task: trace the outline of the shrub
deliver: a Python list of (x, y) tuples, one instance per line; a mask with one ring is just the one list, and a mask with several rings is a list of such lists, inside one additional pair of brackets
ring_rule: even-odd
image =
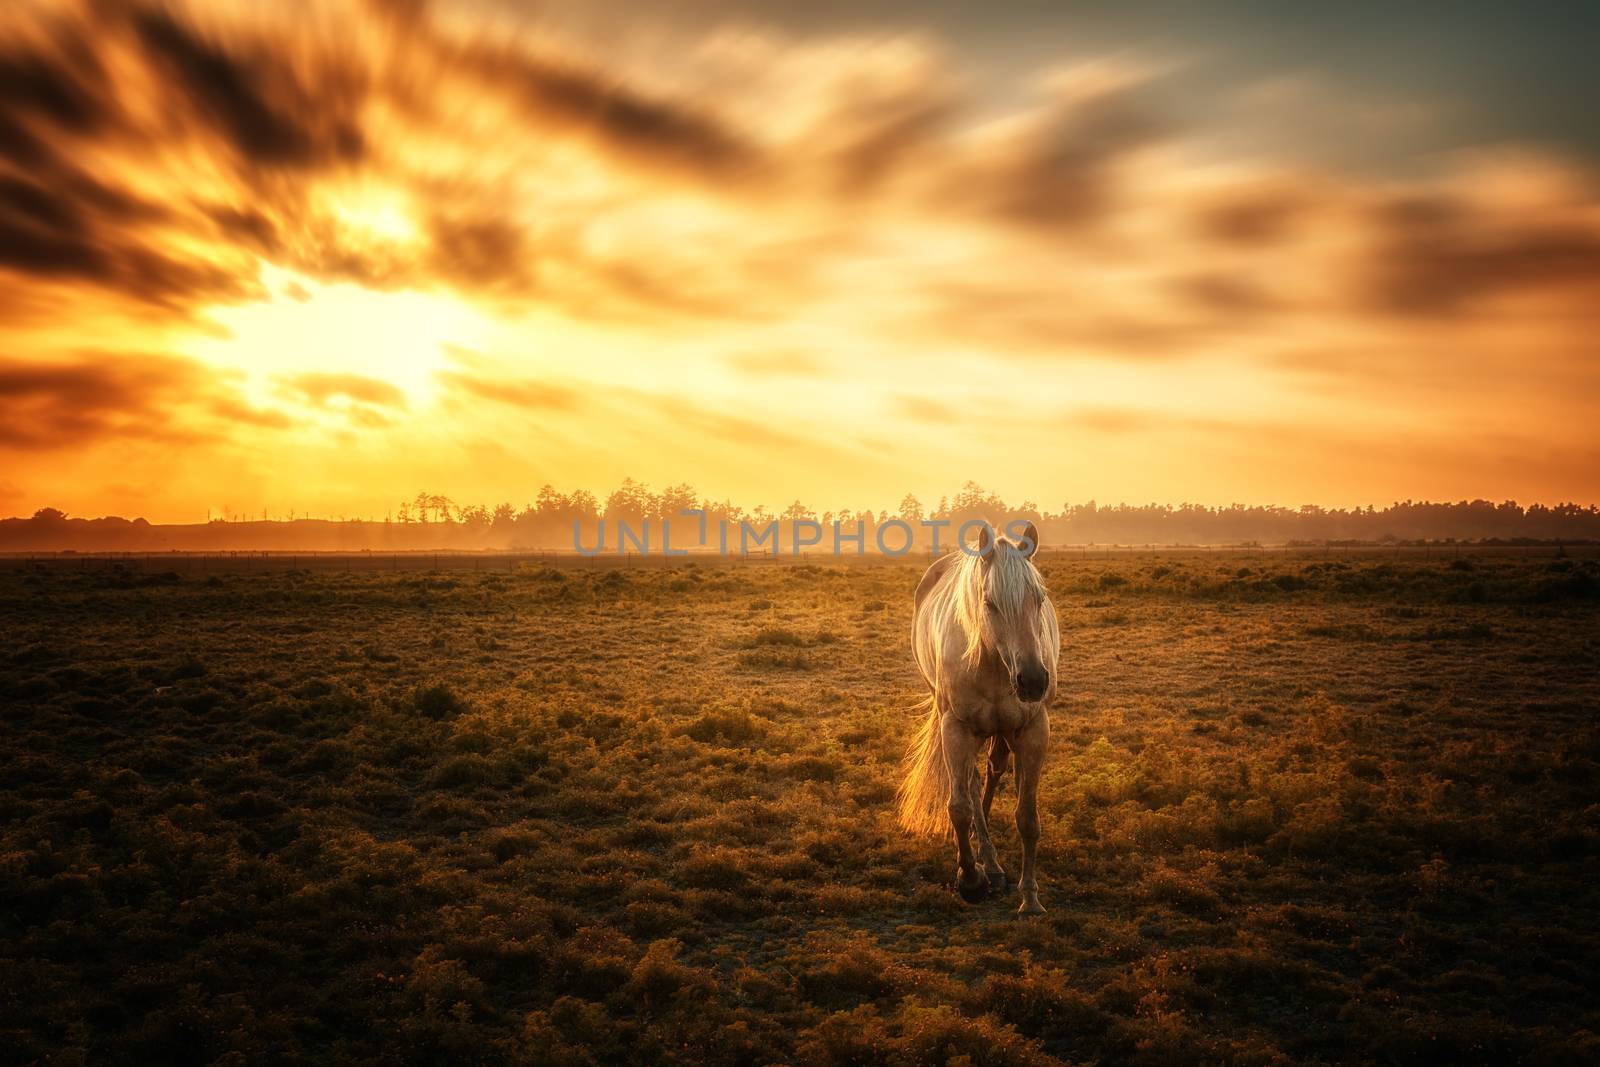
[(453, 718), (468, 710), (468, 704), (446, 684), (438, 683), (415, 690), (412, 699), (412, 705), (415, 710), (427, 718), (438, 720)]

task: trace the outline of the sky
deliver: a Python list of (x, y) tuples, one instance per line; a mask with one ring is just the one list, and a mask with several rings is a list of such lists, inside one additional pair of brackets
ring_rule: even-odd
[(627, 477), (750, 506), (893, 509), (907, 491), (932, 501), (972, 480), (1010, 501), (1375, 505), (1409, 499), (1600, 503), (1600, 133), (1591, 116), (1600, 78), (1585, 52), (1600, 16), (1584, 4), (985, 3), (665, 3), (360, 0), (278, 5), (19, 0), (0, 14), (0, 516), (46, 507), (180, 523), (218, 515), (381, 517), (423, 490), (465, 503), (528, 502), (543, 484), (604, 494)]

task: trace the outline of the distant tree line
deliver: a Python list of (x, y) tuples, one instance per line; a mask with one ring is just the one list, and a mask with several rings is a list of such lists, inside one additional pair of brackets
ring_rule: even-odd
[(1600, 540), (1600, 507), (1573, 503), (1520, 505), (1514, 501), (1398, 502), (1384, 508), (1329, 509), (1310, 504), (1299, 507), (1233, 505), (1064, 503), (1053, 511), (1030, 500), (1012, 504), (972, 482), (928, 508), (914, 494), (906, 494), (894, 511), (844, 505), (820, 509), (797, 500), (777, 512), (709, 500), (684, 483), (657, 492), (629, 478), (602, 500), (582, 489), (567, 495), (546, 484), (532, 503), (518, 508), (510, 504), (459, 506), (441, 495), (421, 493), (398, 508), (401, 523), (439, 523), (506, 535), (510, 542), (530, 547), (570, 547), (574, 521), (588, 533), (602, 520), (634, 526), (674, 519), (675, 529), (688, 530), (696, 520), (682, 517), (685, 510), (700, 509), (711, 529), (720, 521), (764, 526), (775, 521), (785, 530), (797, 521), (813, 521), (830, 530), (835, 521), (852, 530), (859, 523), (871, 534), (882, 524), (898, 518), (913, 528), (921, 545), (934, 536), (930, 523), (943, 523), (940, 543), (949, 544), (953, 532), (970, 519), (1026, 518), (1036, 523), (1046, 543), (1167, 544), (1454, 540)]
[[(862, 533), (866, 552), (875, 551), (879, 528), (896, 519), (911, 528), (916, 549), (952, 545), (956, 531), (970, 519), (1034, 521), (1045, 544), (1262, 544), (1421, 541), (1600, 541), (1600, 507), (1571, 503), (1522, 506), (1513, 501), (1399, 502), (1384, 508), (1327, 509), (1313, 505), (1298, 507), (1064, 503), (1055, 511), (1028, 500), (1012, 504), (972, 482), (930, 507), (908, 493), (893, 511), (852, 506), (842, 500), (820, 509), (797, 499), (777, 512), (709, 500), (684, 483), (656, 491), (629, 478), (602, 500), (584, 489), (566, 494), (547, 484), (528, 505), (461, 505), (441, 494), (423, 492), (404, 502), (384, 520), (213, 520), (203, 524), (162, 525), (115, 517), (85, 520), (45, 507), (31, 517), (0, 520), (0, 551), (262, 549), (282, 550), (573, 549), (573, 523), (579, 524), (585, 547), (595, 546), (599, 522), (607, 523), (606, 545), (615, 546), (618, 524), (655, 526), (653, 546), (660, 547), (660, 522), (671, 519), (673, 547), (697, 547), (700, 520), (682, 515), (687, 508), (704, 512), (709, 545), (716, 546), (718, 523), (731, 527), (730, 545), (738, 546), (740, 522), (762, 529), (776, 523), (777, 541), (787, 552), (800, 523), (816, 523), (823, 529), (822, 550), (832, 550), (834, 522), (847, 534)], [(896, 549), (904, 542), (904, 530), (883, 531)]]

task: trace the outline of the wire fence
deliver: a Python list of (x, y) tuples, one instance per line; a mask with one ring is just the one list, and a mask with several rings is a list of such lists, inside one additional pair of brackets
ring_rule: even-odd
[[(864, 566), (932, 559), (934, 552), (920, 548), (898, 557), (874, 553), (774, 552), (727, 554), (691, 551), (683, 555), (604, 552), (590, 557), (573, 551), (477, 550), (400, 551), (396, 552), (330, 551), (13, 552), (0, 554), (0, 570), (94, 571), (119, 569), (142, 574), (305, 573), (362, 573), (452, 571), (514, 573), (524, 568), (617, 569), (670, 567), (690, 564), (730, 566), (818, 564)], [(1241, 560), (1260, 559), (1366, 559), (1441, 560), (1467, 557), (1600, 559), (1600, 543), (1563, 544), (1449, 543), (1414, 544), (1162, 545), (1107, 544), (1053, 546), (1039, 550), (1040, 562), (1107, 561), (1146, 558)]]

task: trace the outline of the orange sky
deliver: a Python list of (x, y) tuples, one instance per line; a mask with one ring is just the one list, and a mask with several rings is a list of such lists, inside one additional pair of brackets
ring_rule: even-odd
[[(542, 483), (604, 492), (627, 476), (755, 506), (891, 507), (909, 490), (930, 501), (972, 479), (1008, 499), (1358, 504), (1408, 498), (1599, 502), (1600, 182), (1580, 152), (1500, 137), (1375, 167), (1331, 164), (1296, 124), (1390, 144), (1434, 120), (1429, 101), (1384, 98), (1298, 69), (1240, 79), (1206, 118), (1162, 108), (1187, 57), (1074, 49), (996, 79), (936, 27), (841, 27), (525, 15), (515, 4), (113, 5), (23, 2), (0, 16), (0, 514), (46, 506), (186, 522), (215, 512), (379, 516), (424, 488), (464, 502), (527, 501)], [(1268, 112), (1271, 142), (1229, 139)]]

